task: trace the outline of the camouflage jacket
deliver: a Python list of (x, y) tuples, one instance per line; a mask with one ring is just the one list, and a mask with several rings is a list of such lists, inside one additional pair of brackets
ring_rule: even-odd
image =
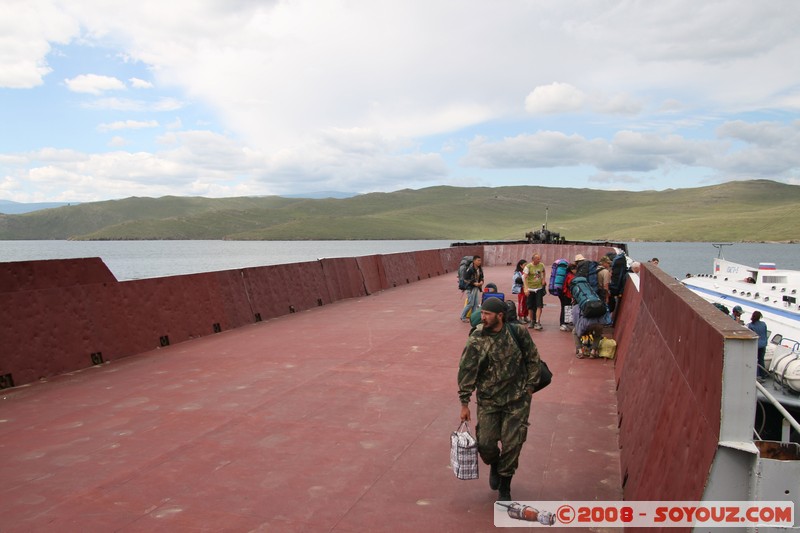
[[(468, 403), (473, 391), (477, 390), (476, 397), (478, 404), (501, 406), (521, 398), (527, 393), (525, 389), (539, 382), (540, 369), (539, 365), (540, 359), (538, 350), (526, 328), (518, 324), (508, 324), (496, 334), (484, 332), (481, 324), (470, 334), (460, 360), (458, 376), (459, 397), (462, 404)], [(510, 331), (506, 328), (515, 328), (519, 342), (519, 347)]]

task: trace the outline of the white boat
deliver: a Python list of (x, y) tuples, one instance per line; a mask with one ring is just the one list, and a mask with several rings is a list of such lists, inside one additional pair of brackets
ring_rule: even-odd
[(712, 273), (688, 277), (680, 281), (688, 288), (712, 304), (718, 304), (732, 311), (735, 306), (743, 308), (742, 319), (746, 325), (754, 311), (760, 311), (767, 327), (769, 342), (765, 359), (765, 364), (776, 382), (786, 385), (796, 392), (800, 392), (800, 308), (798, 304), (798, 292), (800, 288), (800, 271), (777, 269), (775, 263), (761, 263), (755, 268), (728, 261), (720, 257), (714, 259)]

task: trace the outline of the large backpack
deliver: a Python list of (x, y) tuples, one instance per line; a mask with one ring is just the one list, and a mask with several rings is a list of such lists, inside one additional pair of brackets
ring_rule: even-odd
[(606, 312), (606, 308), (604, 303), (597, 295), (586, 278), (581, 276), (577, 276), (571, 280), (570, 288), (573, 298), (578, 306), (582, 315), (587, 318), (595, 318), (603, 316)]
[(462, 291), (466, 290), (469, 288), (465, 280), (466, 270), (472, 265), (474, 256), (464, 256), (462, 259), (458, 268), (458, 289)]
[(618, 296), (623, 294), (628, 272), (627, 267), (627, 256), (623, 253), (619, 253), (612, 259), (611, 274), (609, 285), (609, 291), (612, 296)]
[(588, 260), (584, 260), (578, 264), (575, 273), (576, 277), (584, 277), (588, 282), (595, 293), (598, 291), (599, 286), (598, 284), (597, 273), (599, 266), (598, 261)]
[(505, 300), (506, 310), (504, 318), (504, 323), (508, 324), (513, 323), (519, 323), (517, 309), (516, 304), (511, 300)]
[(548, 289), (549, 293), (556, 296), (559, 296), (563, 294), (564, 284), (567, 272), (568, 262), (566, 259), (557, 259), (552, 265)]

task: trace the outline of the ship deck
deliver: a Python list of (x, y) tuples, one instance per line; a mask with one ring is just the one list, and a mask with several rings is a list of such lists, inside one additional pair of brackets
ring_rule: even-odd
[[(0, 531), (300, 531), (325, 532), (408, 531), (485, 531), (493, 527), (494, 492), (487, 487), (488, 467), (476, 481), (457, 481), (449, 467), (449, 435), (460, 424), (455, 373), (469, 327), (457, 319), (463, 301), (451, 274), (224, 332), (0, 392)], [(571, 334), (558, 331), (558, 300), (547, 295), (542, 330), (531, 333), (555, 377), (552, 385), (534, 396), (529, 435), (511, 488), (517, 501), (622, 499), (613, 361), (576, 359)], [(510, 279), (510, 267), (486, 268), (487, 281)]]

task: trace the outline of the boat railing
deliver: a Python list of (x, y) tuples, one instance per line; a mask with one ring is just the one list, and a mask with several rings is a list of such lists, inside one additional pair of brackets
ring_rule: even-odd
[[(800, 424), (784, 406), (758, 381), (756, 381), (756, 387), (767, 400), (783, 417), (782, 428), (782, 442), (790, 442), (790, 434), (789, 427), (793, 428), (800, 435)], [(761, 439), (756, 431), (756, 435), (760, 441)]]
[(788, 348), (793, 352), (800, 351), (800, 341), (786, 337), (780, 334), (776, 334), (772, 336), (770, 343), (776, 346), (782, 346)]

